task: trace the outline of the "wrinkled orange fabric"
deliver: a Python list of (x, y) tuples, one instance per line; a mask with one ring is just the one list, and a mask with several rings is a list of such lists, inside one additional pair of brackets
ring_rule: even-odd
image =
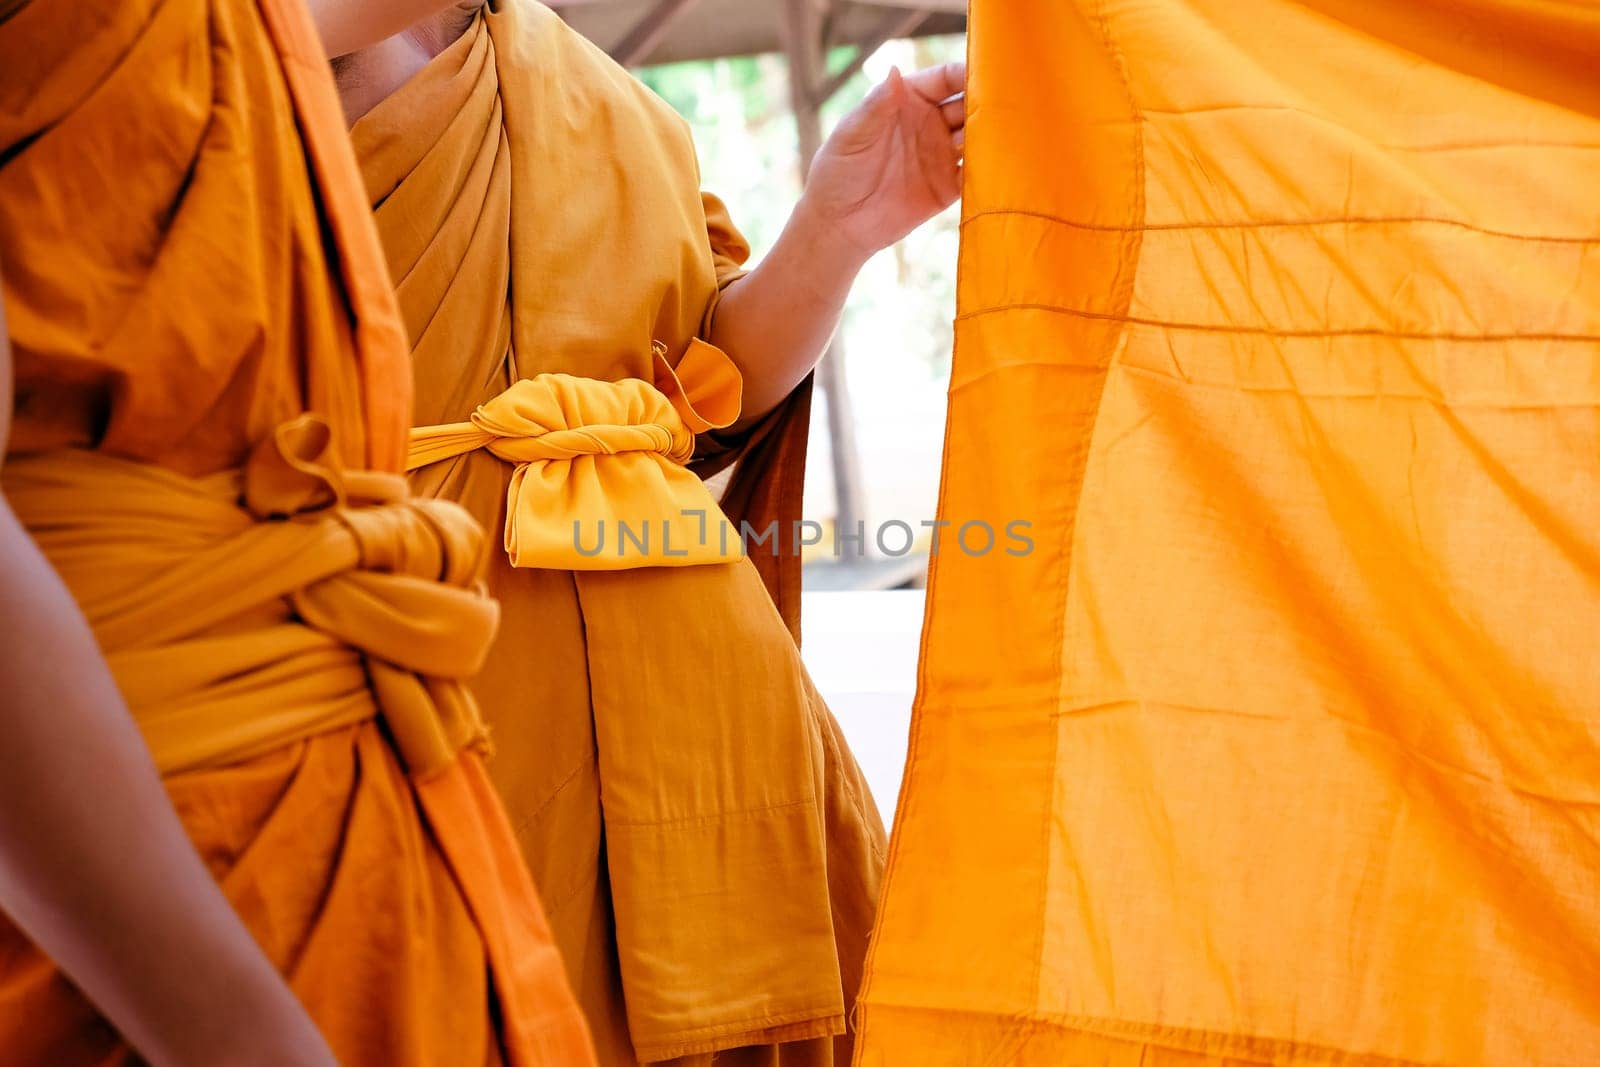
[[(585, 1063), (593, 1054), (529, 878), (476, 752), (483, 726), (465, 681), (490, 644), (497, 611), (478, 586), (484, 533), (460, 508), (410, 499), (400, 470), (409, 411), (404, 342), (318, 40), (302, 6), (285, 0), (40, 3), (16, 8), (0, 25), (0, 253), (16, 366), (16, 433), (1, 473), (9, 501), (76, 596), (163, 774), (178, 814), (227, 896), (346, 1064)], [(14, 927), (0, 923), (0, 1046), (7, 1063), (128, 1063), (133, 1055), (92, 1007)]]
[(1484, 0), (1462, 3), (979, 0), (974, 9), (960, 304), (942, 508), (945, 519), (1031, 520), (1035, 551), (1021, 558), (941, 553), (935, 564), (909, 770), (863, 1005), (863, 1064), (1426, 1064), (1567, 1067), (1600, 1062), (1600, 532), (1600, 199), (1600, 12), (1590, 5)]
[[(881, 868), (882, 828), (860, 772), (800, 662), (794, 641), (755, 569), (764, 548), (752, 544), (749, 560), (616, 570), (516, 568), (503, 556), (490, 565), (490, 588), (503, 602), (504, 624), (475, 687), (495, 736), (493, 772), (545, 901), (603, 1062), (825, 1063), (848, 1059), (847, 1013), (856, 989)], [(429, 66), (355, 125), (354, 138), (414, 346), (419, 425), (450, 424), (567, 374), (549, 423), (588, 425), (587, 405), (673, 391), (655, 367), (657, 342), (700, 409), (707, 369), (694, 370), (719, 293), (748, 253), (719, 203), (701, 195), (692, 143), (682, 121), (626, 73), (536, 3), (498, 2)], [(476, 450), (416, 471), (416, 491), (459, 501), (490, 528), (505, 525), (512, 478), (560, 473), (563, 465)], [(615, 465), (625, 508), (657, 506)], [(600, 450), (579, 458), (592, 475), (627, 455)]]

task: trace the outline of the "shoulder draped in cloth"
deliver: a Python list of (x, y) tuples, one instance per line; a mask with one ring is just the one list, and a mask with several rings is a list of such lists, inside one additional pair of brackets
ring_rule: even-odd
[[(758, 545), (740, 562), (595, 570), (518, 567), (496, 553), (489, 584), (504, 606), (504, 624), (475, 688), (497, 741), (493, 771), (532, 868), (604, 1060), (831, 1063), (849, 1058), (848, 1019), (876, 896), (883, 832), (863, 779), (802, 667), (784, 615), (796, 619), (792, 568), (769, 595), (753, 562), (796, 563)], [(701, 195), (693, 144), (681, 118), (538, 3), (493, 3), (460, 40), (355, 125), (354, 138), (412, 344), (420, 426), (419, 443), (457, 453), (415, 471), (416, 491), (460, 502), (519, 551), (506, 515), (538, 477), (543, 509), (598, 497), (578, 494), (627, 457), (608, 453), (618, 411), (650, 397), (649, 428), (665, 442), (679, 427), (659, 399), (674, 389), (654, 364), (659, 350), (693, 396), (715, 359), (703, 351), (721, 287), (735, 279), (748, 251), (716, 198)], [(791, 515), (797, 504), (805, 422), (804, 389), (741, 449), (729, 519)], [(588, 453), (560, 459), (547, 439), (591, 419), (602, 424)], [(723, 447), (703, 435), (701, 457)]]
[[(592, 1050), (526, 870), (480, 761), (483, 727), (465, 680), (482, 660), (497, 618), (479, 583), (484, 533), (460, 508), (409, 498), (402, 475), (411, 394), (403, 335), (317, 36), (300, 3), (191, 0), (44, 0), (7, 8), (0, 23), (0, 264), (16, 362), (16, 429), (2, 474), (8, 498), (82, 606), (193, 841), (245, 922), (346, 1065), (592, 1063)], [(118, 1036), (16, 929), (0, 923), (0, 1058), (16, 1063), (97, 1064), (129, 1058)]]

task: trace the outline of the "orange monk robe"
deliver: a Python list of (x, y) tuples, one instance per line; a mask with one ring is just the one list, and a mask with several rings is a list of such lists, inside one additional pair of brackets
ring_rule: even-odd
[[(540, 5), (520, 0), (494, 5), (463, 37), (352, 130), (413, 344), (419, 424), (456, 424), (415, 437), (416, 489), (462, 503), (490, 528), (505, 527), (511, 554), (492, 563), (489, 584), (504, 606), (503, 626), (475, 688), (495, 735), (493, 773), (534, 873), (604, 1063), (655, 1061), (824, 1064), (849, 1058), (846, 1028), (876, 897), (883, 833), (866, 786), (753, 565), (773, 562), (769, 545), (734, 563), (665, 556), (657, 536), (652, 560), (582, 559), (572, 550), (574, 519), (592, 546), (598, 517), (656, 524), (686, 508), (716, 509), (702, 485), (669, 477), (693, 452), (693, 434), (738, 416), (738, 377), (724, 355), (705, 343), (720, 286), (735, 278), (747, 251), (716, 200), (701, 196), (693, 146), (683, 123), (664, 104)], [(777, 476), (744, 499), (792, 495), (797, 471), (745, 453), (738, 477)]]
[(942, 509), (947, 519), (1031, 519), (1035, 551), (1021, 558), (942, 553), (936, 563), (908, 777), (863, 1004), (863, 1064), (1347, 1064), (1574, 1067), (1600, 1062), (1600, 468), (1600, 17), (1592, 6), (1487, 0), (1472, 3), (992, 0), (975, 5), (959, 323)]
[[(409, 415), (404, 341), (315, 31), (297, 2), (90, 2), (25, 4), (0, 21), (0, 253), (16, 368), (16, 426), (3, 473), (8, 498), (82, 605), (196, 846), (270, 959), (281, 968), (343, 1064), (585, 1063), (593, 1056), (527, 875), (476, 752), (483, 728), (463, 681), (482, 659), (497, 614), (476, 586), (484, 534), (459, 508), (408, 500), (400, 469)], [(18, 930), (0, 923), (0, 1058), (9, 1063), (100, 1064), (132, 1059), (121, 1039)]]

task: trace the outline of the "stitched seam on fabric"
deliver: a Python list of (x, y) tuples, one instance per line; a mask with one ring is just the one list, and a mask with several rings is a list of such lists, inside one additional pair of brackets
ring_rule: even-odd
[[(1370, 145), (1389, 151), (1412, 153), (1423, 153), (1498, 148), (1531, 148), (1535, 149), (1570, 148), (1583, 151), (1600, 150), (1600, 142), (1557, 140), (1530, 140), (1511, 141), (1480, 140), (1476, 141), (1454, 141), (1414, 144), (1369, 140)], [(1290, 113), (1318, 121), (1349, 133), (1356, 133), (1334, 118), (1311, 109), (1279, 104), (1274, 105), (1238, 103), (1210, 105), (1192, 108), (1169, 108), (1147, 107), (1142, 110), (1146, 114), (1176, 117), (1184, 117), (1241, 111), (1264, 113)]]
[(635, 1048), (635, 1058), (652, 1063), (709, 1055), (715, 1060), (716, 1054), (753, 1045), (785, 1045), (836, 1037), (847, 1031), (842, 1015), (836, 1013), (827, 1018), (809, 1019), (752, 1030), (733, 1028), (724, 1033), (686, 1040), (671, 1044), (654, 1044)]
[[(1057, 591), (1055, 625), (1056, 703), (1060, 702), (1068, 683), (1067, 639), (1070, 623), (1069, 603), (1082, 503), (1108, 378), (1119, 359), (1126, 331), (1124, 327), (1105, 342), (1110, 349), (1104, 365), (1094, 368), (1100, 373), (1093, 410), (1081, 442), (1081, 457), (1074, 457), (1076, 479)], [(1099, 43), (1119, 81), (1133, 127), (1125, 201), (1131, 218), (1144, 219), (1146, 209), (1144, 144), (1145, 124), (1134, 97), (1124, 57), (1113, 36), (1105, 0), (1100, 0), (1088, 22), (1100, 38)], [(1055, 782), (1060, 755), (1061, 733), (1053, 716), (1050, 720), (1051, 768), (1042, 829), (1038, 919), (1035, 924), (1033, 954), (1035, 965), (1031, 1003), (1036, 1007), (1042, 1004), (1044, 959), (1049, 908), (1051, 841), (1055, 820), (1057, 797)], [(1125, 311), (1132, 305), (1142, 253), (1142, 230), (1135, 225), (1124, 229), (1112, 291), (1116, 306)]]
[[(586, 876), (578, 883), (558, 898), (545, 900), (545, 910), (548, 918), (553, 917), (567, 905), (580, 896), (586, 895), (584, 891), (589, 890), (591, 895), (599, 885), (600, 870), (597, 865), (593, 874)], [(541, 898), (543, 893), (541, 888)]]
[[(852, 1027), (858, 1032), (857, 1051), (865, 1044), (865, 1018), (869, 993), (874, 983), (875, 963), (887, 918), (902, 837), (918, 804), (913, 788), (924, 726), (928, 671), (928, 649), (932, 630), (940, 557), (931, 552), (926, 573), (927, 590), (923, 620), (919, 634), (917, 678), (907, 739), (907, 750), (879, 890), (879, 901), (869, 938), (855, 1005), (847, 1007)], [(936, 517), (944, 515), (948, 489), (955, 387), (947, 388), (945, 419), (941, 445), (941, 462)], [(970, 72), (975, 31), (981, 20), (974, 20), (971, 9), (973, 0), (969, 0), (965, 57)], [(956, 293), (959, 301), (969, 257), (964, 246), (959, 248), (956, 269)], [(961, 362), (961, 331), (952, 329), (952, 377)], [(981, 110), (981, 98), (969, 98), (968, 127)], [(963, 175), (962, 214), (966, 214), (965, 171)]]
[(793, 809), (816, 806), (818, 802), (814, 796), (797, 800), (764, 806), (710, 814), (660, 820), (626, 820), (608, 819), (606, 823), (607, 829), (660, 828), (708, 826), (723, 822), (748, 821), (764, 815)]
[(1013, 1033), (1007, 1035), (1008, 1047), (1024, 1048), (1031, 1036), (1065, 1031), (1168, 1050), (1211, 1056), (1247, 1057), (1253, 1067), (1281, 1064), (1285, 1054), (1332, 1067), (1446, 1067), (1439, 1063), (1342, 1050), (1307, 1042), (1132, 1021), (1068, 1015), (1012, 1016), (978, 1010), (887, 1002), (877, 1006), (906, 1015), (925, 1014), (945, 1016), (990, 1018), (1010, 1027)]
[(515, 824), (518, 830), (524, 829), (537, 821), (586, 767), (597, 765), (597, 754), (590, 752), (567, 774), (548, 797), (529, 815)]
[(1311, 391), (1291, 386), (1273, 386), (1239, 382), (1214, 381), (1193, 377), (1180, 377), (1155, 367), (1124, 363), (1118, 368), (1125, 373), (1145, 375), (1165, 381), (1177, 382), (1188, 388), (1263, 395), (1290, 395), (1309, 400), (1348, 401), (1381, 400), (1385, 402), (1416, 402), (1450, 410), (1537, 411), (1577, 408), (1593, 408), (1600, 405), (1600, 398), (1580, 400), (1508, 402), (1494, 401), (1455, 400), (1422, 392), (1347, 392)]
[(1147, 712), (1165, 709), (1177, 712), (1237, 717), (1250, 720), (1286, 724), (1298, 721), (1297, 717), (1286, 714), (1275, 715), (1238, 709), (1179, 703), (1160, 700), (1147, 700), (1136, 697), (1124, 697), (1081, 703), (1062, 707), (1055, 712), (1053, 717), (1057, 720), (1093, 716), (1103, 713), (1131, 710)]
[(1475, 334), (1429, 333), (1362, 328), (1339, 330), (1279, 330), (1267, 328), (1180, 322), (1088, 311), (1056, 304), (1021, 302), (980, 308), (956, 316), (958, 322), (1001, 312), (1033, 310), (1091, 320), (1113, 322), (1164, 329), (1233, 335), (1315, 339), (1326, 338), (1357, 337), (1471, 343), (1501, 343), (1525, 341), (1592, 343), (1600, 340), (1600, 334), (1583, 334), (1547, 333)]
[[(1352, 718), (1335, 710), (1320, 711), (1317, 718), (1309, 721), (1329, 724), (1341, 730), (1348, 730), (1389, 745), (1398, 756), (1414, 760), (1438, 772), (1456, 775), (1493, 788), (1502, 789), (1532, 802), (1587, 808), (1600, 807), (1600, 800), (1561, 796), (1529, 789), (1504, 778), (1498, 778), (1430, 753), (1375, 725)], [(1056, 720), (1107, 713), (1134, 711), (1144, 714), (1158, 714), (1165, 711), (1187, 714), (1241, 718), (1251, 721), (1284, 725), (1297, 725), (1308, 721), (1299, 716), (1275, 715), (1245, 710), (1126, 697), (1063, 709), (1054, 716)]]
[(781, 1014), (740, 1020), (736, 1022), (715, 1023), (693, 1028), (673, 1031), (674, 1036), (670, 1039), (651, 1042), (636, 1048), (637, 1052), (649, 1052), (664, 1048), (672, 1048), (679, 1044), (698, 1038), (713, 1037), (721, 1034), (770, 1029), (795, 1023), (830, 1020), (841, 1015), (836, 1006), (830, 1004)]
[(1267, 1045), (1265, 1054), (1274, 1059), (1286, 1052), (1340, 1067), (1440, 1067), (1425, 1061), (1411, 1060), (1338, 1049), (1313, 1043), (1250, 1035), (1236, 1035), (1213, 1031), (1139, 1022), (1080, 1016), (1058, 1016), (1039, 1020), (1044, 1025), (1059, 1028), (1076, 1028), (1086, 1032), (1121, 1040), (1135, 1037), (1144, 1042), (1182, 1051), (1214, 1054), (1221, 1050), (1231, 1057), (1240, 1054), (1254, 1058), (1264, 1054), (1257, 1045)]
[(972, 222), (993, 217), (1017, 216), (1042, 220), (1080, 231), (1108, 233), (1139, 232), (1201, 232), (1215, 230), (1285, 229), (1348, 225), (1424, 224), (1463, 229), (1474, 234), (1517, 241), (1578, 245), (1600, 245), (1600, 237), (1586, 237), (1516, 233), (1483, 227), (1463, 220), (1424, 216), (1323, 217), (1300, 219), (1224, 220), (1201, 223), (1147, 223), (1136, 227), (1084, 222), (1037, 210), (1014, 208), (994, 208), (972, 214), (961, 221), (960, 226), (963, 230)]
[[(836, 732), (838, 722), (824, 702), (819, 710), (830, 721), (819, 725), (819, 731), (825, 751), (825, 760), (832, 760), (832, 765), (843, 768), (847, 767), (854, 762), (853, 754), (843, 750)], [(860, 826), (869, 825), (871, 821), (855, 776), (841, 771), (840, 776), (840, 785)], [(870, 855), (880, 864), (885, 863), (886, 849), (873, 840), (869, 845)], [(826, 832), (826, 820), (827, 806), (824, 800), (820, 810)], [(881, 814), (874, 811), (881, 823)]]

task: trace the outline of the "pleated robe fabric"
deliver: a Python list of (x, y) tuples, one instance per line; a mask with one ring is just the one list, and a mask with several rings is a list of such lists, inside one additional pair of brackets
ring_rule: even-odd
[(862, 1064), (1067, 1064), (1100, 1067), (1296, 1064), (1575, 1067), (1600, 1061), (1600, 456), (1600, 10), (1588, 4), (1225, 0), (979, 0), (974, 7), (960, 298), (941, 512), (950, 522), (1030, 520), (1034, 550), (1018, 557), (941, 552), (935, 563), (909, 765), (862, 1007)]
[[(493, 632), (495, 606), (474, 589), (483, 530), (448, 504), (406, 502), (401, 468), (410, 418), (404, 338), (316, 33), (300, 3), (205, 0), (36, 0), (0, 10), (0, 267), (16, 365), (16, 421), (3, 474), (8, 498), (82, 605), (197, 848), (270, 959), (281, 969), (344, 1065), (592, 1063), (586, 1032), (503, 813), (475, 750), (476, 716), (462, 683)], [(119, 1035), (20, 932), (0, 918), (0, 1060), (57, 1067), (133, 1061)]]
[[(488, 584), (504, 606), (503, 626), (475, 688), (494, 735), (493, 773), (539, 887), (603, 1062), (822, 1064), (849, 1060), (852, 1038), (846, 1031), (877, 895), (884, 832), (861, 774), (797, 657), (792, 557), (761, 546), (739, 563), (590, 572), (517, 568), (497, 557)], [(652, 345), (659, 341), (673, 363), (708, 329), (720, 286), (735, 278), (747, 251), (717, 200), (701, 196), (693, 147), (682, 119), (542, 5), (515, 0), (496, 4), (433, 63), (357, 123), (352, 132), (413, 345), (418, 426), (459, 422), (515, 382), (554, 372), (607, 382), (653, 378)], [(776, 415), (762, 444), (741, 454), (730, 518), (777, 513), (798, 502), (797, 434), (804, 434), (804, 396)], [(513, 465), (481, 451), (422, 467), (413, 478), (418, 493), (459, 501), (492, 530), (504, 524)], [(769, 595), (756, 565), (762, 562), (776, 585)]]

